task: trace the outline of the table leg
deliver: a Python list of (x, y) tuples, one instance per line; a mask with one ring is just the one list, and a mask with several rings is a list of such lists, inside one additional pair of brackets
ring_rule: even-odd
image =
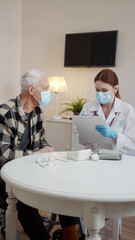
[(17, 228), (17, 221), (18, 215), (16, 207), (16, 204), (18, 200), (14, 197), (12, 193), (8, 193), (8, 196), (7, 201), (8, 205), (6, 213), (6, 240), (16, 240)]
[(93, 205), (93, 204), (86, 203), (84, 204), (83, 217), (83, 222), (86, 227), (87, 227), (89, 234), (89, 236), (86, 236), (85, 239), (88, 240), (101, 240), (101, 239), (98, 233), (99, 233), (100, 229), (105, 225), (105, 206), (102, 204), (98, 204), (98, 203)]
[(98, 230), (89, 230), (89, 232), (90, 236), (86, 236), (85, 239), (86, 240), (101, 240), (101, 239), (98, 233), (100, 231)]

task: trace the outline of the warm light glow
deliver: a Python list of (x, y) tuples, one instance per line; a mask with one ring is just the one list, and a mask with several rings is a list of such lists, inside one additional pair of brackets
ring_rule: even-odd
[(64, 77), (62, 76), (51, 76), (48, 78), (49, 82), (50, 90), (56, 93), (59, 92), (67, 92), (68, 90), (67, 84)]

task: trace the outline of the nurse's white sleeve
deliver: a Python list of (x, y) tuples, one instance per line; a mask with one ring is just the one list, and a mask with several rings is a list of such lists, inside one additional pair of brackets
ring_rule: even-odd
[(124, 153), (130, 153), (128, 154), (132, 153), (130, 154), (135, 155), (135, 138), (132, 138), (124, 135), (120, 133), (118, 133), (117, 142), (115, 148), (116, 150), (121, 151)]
[(128, 112), (126, 119), (126, 125), (125, 125), (122, 133), (118, 133), (117, 141), (116, 144), (115, 149), (123, 152), (126, 153), (135, 155), (135, 112), (133, 108), (133, 107), (130, 106), (130, 110)]

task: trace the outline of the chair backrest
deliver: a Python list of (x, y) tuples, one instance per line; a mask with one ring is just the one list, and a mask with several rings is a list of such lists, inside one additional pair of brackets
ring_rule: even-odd
[(1, 228), (1, 240), (5, 240), (5, 210), (1, 209), (0, 210), (0, 214)]

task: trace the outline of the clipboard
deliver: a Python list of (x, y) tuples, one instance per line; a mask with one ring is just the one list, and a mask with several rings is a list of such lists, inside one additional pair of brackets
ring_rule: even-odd
[(100, 146), (101, 142), (103, 144), (108, 144), (108, 140), (110, 143), (110, 139), (103, 136), (95, 129), (96, 125), (105, 125), (105, 121), (99, 116), (86, 116), (79, 115), (75, 116), (72, 116), (72, 121), (73, 119), (74, 124), (76, 127), (79, 134), (79, 137), (84, 144), (99, 144)]

